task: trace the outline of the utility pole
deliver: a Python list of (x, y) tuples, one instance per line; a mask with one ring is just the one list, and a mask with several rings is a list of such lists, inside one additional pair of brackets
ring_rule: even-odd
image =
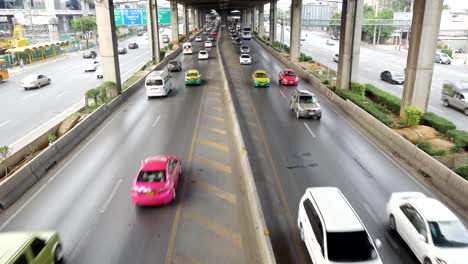
[[(376, 0), (375, 3), (375, 17), (377, 20), (379, 5), (379, 0)], [(373, 45), (376, 45), (376, 39), (377, 25), (374, 25), (373, 40)]]
[(32, 0), (29, 0), (28, 3), (29, 20), (30, 24), (31, 40), (32, 43), (35, 43), (34, 29), (34, 25), (32, 19)]

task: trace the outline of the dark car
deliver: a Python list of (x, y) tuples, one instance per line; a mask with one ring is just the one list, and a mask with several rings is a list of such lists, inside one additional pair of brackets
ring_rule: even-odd
[(381, 80), (385, 81), (392, 84), (403, 84), (405, 80), (405, 76), (403, 73), (392, 71), (383, 71), (380, 76)]
[(170, 71), (182, 71), (182, 63), (179, 61), (172, 60), (174, 61), (170, 61), (167, 66), (167, 70)]
[(93, 59), (97, 57), (97, 55), (96, 51), (91, 50), (89, 51), (84, 51), (83, 54), (83, 58), (93, 58)]
[(120, 48), (119, 46), (118, 50), (118, 54), (126, 54), (127, 52), (127, 48)]
[(234, 41), (234, 42), (236, 45), (240, 45), (241, 44), (241, 40), (238, 36)]
[(137, 34), (137, 36), (143, 36), (143, 32), (139, 31)]
[(137, 49), (139, 47), (137, 43), (129, 43), (128, 48), (129, 49)]

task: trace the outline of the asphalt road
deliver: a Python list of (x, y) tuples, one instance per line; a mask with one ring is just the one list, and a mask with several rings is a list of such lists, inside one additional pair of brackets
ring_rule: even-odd
[[(359, 80), (366, 83), (370, 83), (392, 94), (401, 98), (403, 90), (403, 85), (393, 85), (380, 80), (380, 73), (385, 70), (391, 70), (403, 72), (406, 66), (407, 52), (397, 51), (391, 48), (377, 47), (366, 44), (361, 44), (359, 68)], [(468, 130), (468, 116), (465, 116), (460, 110), (444, 107), (440, 98), (442, 85), (445, 80), (468, 80), (466, 76), (468, 69), (468, 65), (458, 63), (450, 65), (434, 64), (434, 73), (432, 79), (431, 94), (430, 94), (428, 111), (433, 112), (452, 121), (459, 129)], [(306, 40), (302, 42), (301, 51), (306, 54), (311, 56), (316, 60), (332, 69), (337, 70), (337, 63), (333, 62), (333, 55), (338, 53), (339, 47), (339, 41), (335, 41), (336, 45), (332, 46), (326, 45), (327, 34), (323, 32), (303, 31), (302, 35)], [(285, 26), (284, 35), (284, 42), (289, 45), (289, 28)], [(278, 26), (277, 40), (280, 41), (281, 37), (281, 26)]]
[[(83, 67), (92, 59), (83, 59), (80, 53), (75, 53), (66, 58), (52, 59), (44, 64), (38, 65), (33, 65), (23, 71), (13, 74), (10, 79), (0, 84), (0, 97), (2, 100), (2, 108), (0, 112), (0, 145), (10, 145), (17, 141), (38, 127), (79, 102), (83, 97), (85, 92), (90, 89), (98, 86), (103, 81), (96, 78), (95, 72), (84, 72)], [(128, 47), (129, 42), (137, 42), (140, 49), (130, 50), (124, 55), (119, 55), (121, 74), (123, 81), (127, 78), (146, 62), (148, 55), (148, 42), (144, 36), (133, 37), (123, 41), (118, 45)], [(39, 89), (33, 89), (25, 91), (19, 84), (22, 79), (30, 74), (42, 74), (51, 78), (52, 83)], [(99, 60), (99, 55), (95, 60)]]
[[(232, 164), (232, 177), (205, 164), (217, 164), (230, 153), (219, 154), (195, 143), (201, 140), (196, 134), (205, 138), (200, 145), (208, 144), (206, 139), (229, 142), (229, 134), (218, 120), (210, 121), (208, 110), (201, 111), (202, 106), (213, 108), (212, 102), (220, 99), (214, 98), (217, 89), (221, 89), (222, 79), (216, 84), (218, 67), (215, 59), (199, 62), (195, 51), (193, 56), (179, 56), (185, 70), (192, 68), (199, 69), (204, 77), (203, 85), (194, 87), (184, 87), (184, 72), (172, 73), (176, 89), (169, 97), (147, 100), (143, 88), (127, 103), (111, 116), (72, 153), (10, 208), (0, 214), (0, 231), (54, 229), (59, 231), (62, 238), (67, 263), (188, 263), (199, 256), (202, 263), (213, 263), (215, 259), (229, 263), (245, 263), (244, 252), (252, 248), (243, 238), (244, 233), (231, 231), (237, 227), (242, 230), (243, 199), (239, 191), (241, 177), (236, 174), (237, 163)], [(179, 199), (172, 205), (150, 208), (136, 208), (131, 201), (131, 187), (141, 160), (148, 156), (165, 153), (178, 155), (183, 161), (184, 173), (178, 193)], [(207, 137), (205, 132), (195, 132), (203, 127), (225, 135)], [(237, 207), (223, 203), (219, 200), (237, 201)], [(214, 130), (212, 122), (217, 122), (218, 128)], [(201, 43), (194, 46), (197, 52)], [(231, 193), (225, 192), (224, 188), (229, 188)], [(219, 148), (223, 145), (210, 143)], [(216, 220), (225, 222), (211, 223)], [(218, 159), (218, 163), (209, 159)]]
[[(289, 99), (295, 87), (278, 86), (278, 73), (284, 66), (253, 40), (243, 42), (243, 45), (249, 45), (252, 58), (253, 65), (240, 66), (238, 61), (239, 47), (227, 40), (222, 44), (223, 58), (230, 77), (229, 81), (235, 102), (259, 194), (278, 263), (310, 263), (307, 251), (300, 239), (297, 223), (298, 203), (306, 188), (317, 186), (337, 186), (348, 199), (366, 226), (372, 238), (379, 238), (384, 243), (379, 253), (384, 263), (418, 263), (415, 258), (400, 238), (392, 235), (388, 231), (385, 210), (387, 202), (392, 192), (405, 191), (419, 191), (433, 197), (432, 192), (409, 175), (381, 150), (373, 144), (347, 121), (348, 117), (332, 106), (326, 98), (319, 95), (323, 113), (321, 121), (313, 120), (297, 119), (289, 109)], [(271, 76), (271, 88), (254, 88), (251, 84), (251, 73), (258, 69), (265, 69)], [(298, 88), (314, 91), (313, 87), (301, 80)]]

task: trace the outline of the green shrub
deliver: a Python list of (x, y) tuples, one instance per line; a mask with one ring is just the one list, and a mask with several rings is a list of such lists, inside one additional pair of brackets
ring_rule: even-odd
[(441, 133), (446, 134), (451, 130), (455, 130), (456, 126), (450, 121), (435, 114), (431, 112), (428, 112), (424, 113), (421, 120), (423, 125), (427, 125), (435, 129)]
[(100, 93), (98, 89), (93, 89), (95, 88), (88, 90), (85, 94), (86, 97), (96, 99), (99, 94)]
[(345, 99), (348, 99), (370, 114), (381, 122), (389, 127), (393, 127), (394, 123), (392, 119), (385, 113), (380, 110), (378, 104), (371, 102), (366, 102), (363, 97), (350, 91), (351, 90), (337, 88), (336, 91), (335, 89), (336, 94)]
[(329, 85), (330, 83), (328, 79), (326, 80), (325, 80), (321, 83), (325, 85)]
[(365, 90), (366, 95), (370, 98), (375, 102), (383, 105), (388, 108), (391, 112), (397, 115), (399, 115), (400, 114), (401, 102), (400, 98), (399, 98), (381, 90), (378, 88), (370, 84), (366, 84), (366, 92)]
[(299, 61), (303, 62), (312, 61), (313, 59), (311, 56), (307, 56), (307, 55), (301, 52), (300, 54)]
[(172, 50), (173, 46), (173, 43), (170, 43), (166, 46), (168, 46), (168, 48)]
[(178, 38), (180, 44), (181, 43), (185, 41), (185, 36), (180, 35)]
[(442, 156), (447, 154), (447, 152), (443, 150), (435, 150), (430, 143), (420, 138), (419, 137), (416, 141), (415, 145), (422, 150), (431, 156)]
[(365, 85), (360, 83), (356, 81), (352, 81), (351, 86), (351, 91), (358, 95), (359, 95), (364, 98), (365, 94), (366, 87)]
[(405, 121), (406, 125), (411, 126), (409, 127), (414, 127), (418, 125), (419, 125), (423, 112), (416, 107), (414, 106), (408, 106), (404, 109), (405, 117)]
[(48, 137), (49, 144), (53, 144), (57, 139), (57, 136), (54, 134), (49, 134)]
[(162, 61), (165, 57), (166, 51), (162, 50), (160, 50), (160, 60)]
[(467, 180), (468, 180), (468, 164), (466, 164), (462, 166), (455, 169), (454, 171), (462, 177)]
[(456, 145), (457, 148), (460, 149), (467, 149), (468, 147), (468, 132), (461, 130), (452, 130), (448, 132), (448, 135)]
[(441, 53), (444, 53), (451, 57), (452, 57), (452, 55), (453, 51), (451, 49), (447, 48), (443, 48), (442, 50), (441, 48)]

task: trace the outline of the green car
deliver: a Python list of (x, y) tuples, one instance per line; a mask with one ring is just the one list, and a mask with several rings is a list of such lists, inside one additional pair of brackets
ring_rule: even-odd
[(11, 264), (27, 263), (44, 264), (61, 263), (63, 259), (62, 249), (58, 233), (54, 231), (39, 231), (35, 232), (8, 232), (0, 233), (0, 263)]
[(265, 70), (257, 70), (253, 72), (252, 77), (252, 83), (254, 87), (258, 87), (260, 86), (265, 87), (269, 87), (270, 85), (270, 77)]
[(185, 74), (185, 85), (201, 85), (201, 75), (198, 70), (188, 70)]

